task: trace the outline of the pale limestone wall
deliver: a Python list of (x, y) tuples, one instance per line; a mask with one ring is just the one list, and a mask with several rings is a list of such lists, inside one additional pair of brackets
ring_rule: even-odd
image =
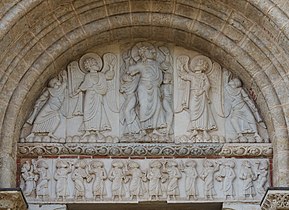
[(2, 164), (0, 179), (0, 187), (15, 187), (16, 173), (16, 143), (19, 138), (20, 130), (28, 114), (31, 110), (31, 105), (39, 96), (46, 83), (72, 60), (83, 54), (92, 46), (101, 45), (123, 39), (129, 40), (139, 38), (171, 42), (189, 49), (194, 49), (218, 62), (223, 66), (229, 69), (243, 81), (245, 86), (255, 92), (259, 109), (266, 122), (271, 140), (274, 146), (274, 186), (289, 186), (288, 132), (287, 124), (289, 111), (288, 100), (289, 38), (289, 2), (285, 0), (270, 0), (260, 1), (250, 0), (228, 1), (223, 0), (207, 1), (137, 1), (49, 0), (5, 0), (0, 2), (0, 48), (2, 52), (0, 56), (0, 139), (1, 160)]

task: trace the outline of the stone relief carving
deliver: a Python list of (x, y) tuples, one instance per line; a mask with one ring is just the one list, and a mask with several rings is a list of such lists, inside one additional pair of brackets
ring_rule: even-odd
[(35, 173), (38, 174), (37, 182), (36, 187), (36, 198), (42, 198), (49, 197), (50, 191), (49, 186), (49, 182), (51, 178), (51, 174), (50, 173), (48, 164), (43, 160), (39, 160), (35, 162), (32, 160), (33, 161), (33, 165), (36, 166), (35, 169)]
[(68, 194), (68, 174), (72, 172), (72, 168), (71, 163), (65, 160), (57, 160), (56, 164), (56, 168), (54, 176), (54, 178), (56, 181), (56, 199), (59, 200), (61, 199), (64, 200), (67, 198)]
[(27, 161), (22, 165), (21, 172), (21, 177), (24, 181), (23, 192), (25, 196), (31, 196), (34, 191), (36, 186), (36, 182), (37, 178), (34, 172), (34, 166), (28, 161)]
[(245, 199), (251, 197), (249, 198), (253, 198), (256, 196), (256, 192), (254, 184), (254, 181), (256, 181), (257, 177), (252, 168), (252, 164), (247, 160), (244, 160), (242, 163), (242, 168), (240, 172), (239, 178), (243, 181), (243, 191), (242, 193)]
[(18, 143), (18, 157), (28, 157), (48, 155), (89, 155), (112, 156), (160, 156), (173, 157), (175, 156), (184, 157), (188, 156), (193, 157), (207, 157), (211, 156), (234, 157), (272, 157), (273, 150), (271, 144), (243, 144), (239, 143), (221, 144), (171, 144), (168, 145), (164, 144), (135, 144), (129, 145), (120, 143), (118, 144), (90, 144), (80, 143), (52, 144), (40, 144), (40, 145), (24, 143), (24, 144)]
[[(176, 201), (197, 200), (210, 200), (259, 199), (264, 195), (258, 190), (261, 185), (264, 189), (268, 186), (269, 174), (266, 173), (268, 160), (262, 159), (238, 159), (234, 158), (206, 159), (132, 159), (91, 159), (86, 158), (80, 159), (72, 158), (50, 159), (41, 158), (38, 160), (23, 160), (22, 171), (21, 177), (24, 181), (23, 190), (28, 201), (41, 202), (48, 200), (63, 203), (76, 202), (131, 201), (172, 200)], [(250, 167), (254, 164), (260, 166), (256, 169), (256, 173)], [(54, 174), (54, 179), (50, 179), (49, 174)], [(239, 183), (236, 177), (237, 172), (240, 181)], [(265, 185), (263, 179), (267, 179)], [(26, 175), (27, 171), (32, 174)], [(108, 175), (105, 171), (109, 171)]]
[(197, 171), (196, 168), (197, 164), (196, 161), (192, 160), (187, 160), (182, 168), (182, 172), (186, 173), (185, 174), (185, 187), (187, 199), (190, 200), (191, 198), (196, 199), (197, 199), (198, 193), (197, 191), (196, 180), (199, 176)]
[(107, 179), (107, 173), (104, 167), (104, 165), (102, 161), (99, 161), (95, 160), (90, 163), (90, 167), (89, 172), (93, 177), (93, 184), (92, 189), (94, 198), (97, 199), (98, 196), (101, 199), (99, 200), (103, 200), (103, 198), (106, 194), (106, 190), (104, 181)]
[(234, 170), (235, 166), (235, 161), (233, 160), (227, 160), (226, 162), (222, 162), (220, 167), (220, 171), (217, 173), (216, 180), (220, 182), (222, 182), (222, 188), (224, 195), (225, 199), (233, 199), (235, 195), (235, 189), (234, 191), (233, 181), (235, 180), (236, 176), (236, 174)]
[(191, 51), (158, 42), (141, 41), (133, 44), (114, 44), (108, 51), (98, 50), (85, 54), (77, 60), (70, 62), (64, 71), (49, 81), (48, 85), (35, 103), (34, 108), (23, 127), (20, 141), (24, 143), (116, 143), (120, 142), (133, 143), (137, 142), (172, 143), (248, 143), (260, 143), (269, 142), (266, 127), (259, 114), (254, 102), (243, 87), (240, 79), (234, 77), (231, 73), (209, 58)]

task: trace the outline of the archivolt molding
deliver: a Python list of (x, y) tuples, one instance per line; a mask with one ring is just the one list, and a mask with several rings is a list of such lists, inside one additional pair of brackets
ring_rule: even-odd
[[(288, 34), (285, 27), (288, 22), (288, 17), (281, 8), (286, 8), (286, 1), (281, 1), (277, 4), (272, 1), (238, 1), (238, 4), (219, 1), (206, 1), (202, 2), (188, 1), (177, 2), (173, 1), (168, 3), (147, 1), (142, 2), (136, 1), (112, 3), (79, 1), (61, 1), (61, 7), (58, 1), (34, 1), (24, 0), (10, 6), (2, 3), (3, 8), (0, 37), (2, 38), (0, 45), (5, 50), (0, 57), (1, 69), (0, 73), (1, 77), (0, 86), (1, 111), (0, 115), (1, 127), (2, 148), (8, 148), (12, 156), (16, 156), (11, 149), (19, 136), (19, 131), (25, 117), (29, 111), (28, 106), (39, 94), (45, 82), (55, 74), (73, 58), (88, 50), (90, 46), (102, 44), (123, 39), (145, 38), (172, 42), (191, 49), (195, 49), (219, 62), (241, 77), (247, 87), (255, 91), (258, 103), (267, 123), (272, 138), (275, 130), (280, 130), (276, 136), (276, 144), (281, 140), (287, 138), (287, 129), (278, 129), (286, 127), (286, 112), (282, 106), (288, 100), (287, 93), (288, 80), (286, 69), (288, 69), (288, 59), (286, 42)], [(40, 11), (49, 8), (52, 12), (45, 16)], [(236, 11), (244, 11), (243, 14)]]

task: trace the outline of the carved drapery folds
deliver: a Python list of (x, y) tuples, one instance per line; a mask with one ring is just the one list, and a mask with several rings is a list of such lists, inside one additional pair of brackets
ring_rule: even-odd
[(157, 200), (176, 201), (216, 200), (227, 201), (245, 200), (251, 202), (260, 199), (269, 183), (269, 159), (272, 155), (272, 146), (269, 142), (267, 130), (254, 102), (243, 86), (241, 80), (219, 64), (206, 56), (171, 45), (152, 41), (142, 41), (133, 43), (121, 43), (91, 50), (77, 59), (70, 62), (63, 71), (50, 80), (35, 103), (31, 112), (23, 126), (17, 152), (21, 163), (19, 170), (22, 190), (31, 203), (50, 201), (58, 203), (81, 202), (129, 201), (133, 202)]
[(89, 52), (78, 59), (69, 63), (66, 69), (50, 80), (39, 99), (34, 103), (34, 108), (23, 127), (20, 142), (31, 143), (68, 143), (72, 142), (91, 143), (143, 142), (172, 143), (197, 143), (201, 142), (214, 143), (256, 143), (268, 142), (266, 127), (253, 101), (243, 87), (241, 81), (208, 57), (186, 50), (161, 43), (144, 41), (128, 45), (115, 46), (112, 51), (100, 52)]
[[(177, 201), (212, 200), (232, 200), (241, 199), (254, 201), (260, 199), (263, 195), (263, 190), (269, 186), (268, 159), (237, 159), (233, 158), (209, 159), (153, 159), (149, 160), (139, 159), (77, 159), (73, 158), (51, 159), (45, 159), (41, 158), (37, 160), (33, 159), (26, 159), (22, 161), (21, 172), (22, 189), (24, 190), (26, 197), (29, 201), (38, 202), (51, 200), (56, 202), (89, 201), (122, 201), (129, 200), (133, 201), (148, 200), (173, 200)], [(25, 174), (29, 171), (29, 177)]]

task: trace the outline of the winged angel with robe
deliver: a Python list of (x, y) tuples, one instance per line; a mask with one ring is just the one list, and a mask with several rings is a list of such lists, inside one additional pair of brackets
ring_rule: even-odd
[(210, 141), (211, 137), (208, 132), (213, 129), (217, 129), (216, 123), (213, 115), (211, 103), (214, 105), (214, 111), (216, 111), (218, 115), (223, 116), (222, 103), (222, 74), (220, 65), (211, 61), (207, 56), (198, 55), (191, 59), (186, 55), (178, 56), (177, 62), (178, 80), (178, 84), (180, 92), (176, 107), (176, 113), (180, 112), (184, 110), (188, 111), (190, 116), (190, 120), (187, 131), (191, 133), (190, 139), (197, 137), (202, 138), (206, 141)]
[[(103, 138), (101, 132), (112, 129), (107, 114), (106, 108), (109, 107), (111, 111), (118, 112), (117, 103), (112, 103), (108, 100), (116, 100), (115, 96), (113, 96), (116, 84), (114, 80), (116, 72), (116, 64), (117, 60), (115, 55), (111, 53), (106, 53), (103, 57), (103, 61), (100, 56), (95, 53), (87, 53), (81, 57), (78, 66), (77, 63), (71, 64), (69, 71), (70, 71), (71, 81), (69, 89), (70, 94), (78, 97), (77, 102), (73, 108), (72, 115), (82, 115), (83, 111), (83, 123), (81, 126), (80, 130), (84, 132), (83, 137), (93, 134), (96, 134), (99, 138)], [(82, 103), (82, 94), (84, 95)]]

